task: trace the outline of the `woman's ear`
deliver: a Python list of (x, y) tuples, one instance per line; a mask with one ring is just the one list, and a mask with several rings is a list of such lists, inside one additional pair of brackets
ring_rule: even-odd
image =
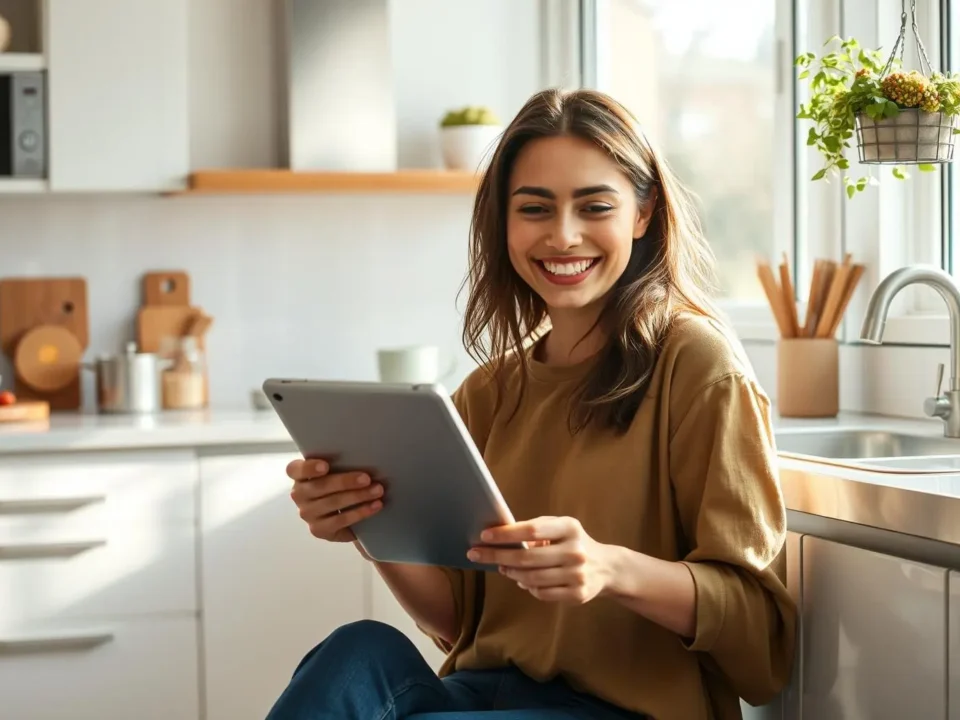
[(657, 204), (658, 196), (658, 189), (656, 185), (652, 185), (650, 191), (649, 196), (644, 207), (638, 208), (633, 235), (633, 239), (638, 239), (644, 236), (650, 223)]

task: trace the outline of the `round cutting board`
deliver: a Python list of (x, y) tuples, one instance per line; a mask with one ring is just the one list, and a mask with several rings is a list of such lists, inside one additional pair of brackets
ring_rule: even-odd
[(41, 325), (25, 333), (17, 344), (14, 356), (15, 370), (22, 381), (37, 392), (48, 393), (56, 392), (68, 386), (79, 374), (83, 351), (79, 341), (69, 329), (55, 325)]

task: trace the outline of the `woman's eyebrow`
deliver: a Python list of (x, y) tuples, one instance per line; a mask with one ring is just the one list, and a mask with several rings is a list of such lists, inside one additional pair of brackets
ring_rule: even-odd
[[(556, 195), (550, 190), (544, 187), (528, 186), (522, 186), (513, 191), (512, 195), (530, 195), (550, 199), (555, 199)], [(584, 187), (574, 190), (573, 197), (576, 198), (606, 192), (615, 194), (619, 193), (611, 186), (602, 184), (593, 186)]]

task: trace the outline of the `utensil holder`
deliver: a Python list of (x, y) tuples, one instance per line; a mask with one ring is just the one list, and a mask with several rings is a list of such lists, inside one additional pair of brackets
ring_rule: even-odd
[(788, 338), (778, 340), (777, 353), (777, 407), (779, 415), (783, 417), (812, 418), (826, 418), (838, 416), (839, 408), (839, 347), (836, 339)]

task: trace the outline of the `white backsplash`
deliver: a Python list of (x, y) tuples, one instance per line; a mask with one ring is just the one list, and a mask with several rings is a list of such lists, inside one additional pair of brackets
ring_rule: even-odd
[[(471, 199), (467, 196), (326, 195), (303, 197), (219, 197), (215, 198), (101, 197), (0, 198), (0, 277), (78, 275), (87, 278), (90, 336), (87, 360), (103, 352), (116, 352), (135, 335), (135, 314), (141, 302), (140, 280), (144, 271), (186, 269), (191, 275), (192, 301), (215, 318), (207, 340), (213, 407), (249, 407), (249, 390), (271, 375), (347, 379), (375, 379), (377, 347), (429, 343), (458, 358), (452, 386), (474, 366), (460, 345), (460, 319), (465, 295), (457, 296), (465, 272)], [(85, 379), (85, 407), (93, 409), (92, 372)], [(0, 364), (5, 386), (13, 379), (7, 357)]]

